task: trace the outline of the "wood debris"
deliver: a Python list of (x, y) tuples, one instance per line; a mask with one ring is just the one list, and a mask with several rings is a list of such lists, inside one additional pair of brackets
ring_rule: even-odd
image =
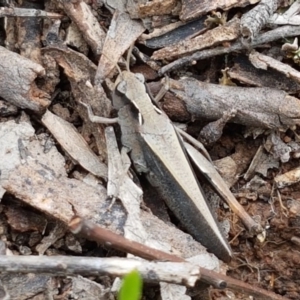
[[(16, 53), (9, 51), (3, 47), (0, 46), (0, 54), (1, 58), (0, 63), (0, 76), (2, 79), (0, 83), (0, 96), (10, 103), (24, 109), (30, 109), (36, 112), (40, 112), (46, 109), (50, 104), (50, 96), (45, 92), (41, 90), (36, 86), (35, 79), (39, 76), (43, 76), (45, 72), (44, 68), (40, 65)], [(11, 61), (15, 62), (12, 66)], [(13, 80), (10, 78), (16, 78)]]
[[(109, 299), (118, 297), (119, 278), (136, 266), (145, 281), (143, 299), (189, 299), (197, 297), (216, 300), (227, 299), (300, 299), (300, 290), (295, 270), (300, 268), (298, 252), (300, 231), (299, 179), (300, 135), (299, 72), (300, 52), (297, 38), (300, 34), (299, 1), (255, 0), (179, 1), (175, 0), (85, 1), (50, 0), (44, 1), (0, 2), (0, 194), (0, 299), (60, 299), (80, 297), (84, 299)], [(225, 264), (189, 235), (191, 217), (186, 221), (178, 211), (182, 212), (189, 202), (176, 202), (171, 213), (156, 190), (187, 191), (175, 177), (164, 190), (162, 184), (172, 177), (166, 174), (156, 181), (158, 166), (167, 166), (163, 171), (183, 175), (183, 161), (168, 166), (170, 159), (149, 147), (171, 145), (160, 139), (164, 134), (163, 122), (146, 127), (157, 116), (165, 117), (180, 145), (186, 145), (187, 167), (197, 178), (212, 209), (208, 211), (222, 225), (221, 232), (233, 251), (232, 261)], [(193, 234), (199, 241), (203, 237), (197, 229)], [(165, 198), (169, 204), (177, 197)], [(209, 236), (209, 245), (217, 241)]]
[(259, 33), (262, 28), (267, 22), (272, 14), (277, 10), (279, 0), (261, 0), (253, 9), (243, 15), (241, 19), (241, 33), (245, 39), (246, 38), (247, 38), (251, 40)]
[[(272, 69), (275, 71), (270, 72), (267, 67), (263, 69), (254, 67), (250, 62), (249, 59), (244, 56), (236, 57), (233, 67), (229, 68), (227, 72), (228, 76), (232, 79), (236, 80), (243, 84), (246, 84), (250, 86), (262, 87), (266, 87), (283, 90), (290, 94), (296, 93), (300, 88), (300, 84), (291, 78), (287, 77), (288, 73), (286, 72), (282, 72)], [(290, 68), (290, 67), (285, 64), (285, 68)], [(272, 68), (271, 64), (269, 67)]]
[[(192, 116), (192, 119), (198, 119), (205, 118), (211, 120), (221, 119), (224, 111), (236, 110), (236, 115), (230, 121), (250, 126), (279, 129), (299, 124), (300, 120), (300, 104), (298, 99), (288, 95), (284, 92), (279, 90), (266, 88), (248, 88), (224, 86), (202, 82), (191, 78), (185, 78), (177, 81), (169, 79), (169, 91), (184, 103), (186, 111)], [(281, 106), (284, 101), (284, 107)], [(181, 113), (177, 110), (177, 114)], [(266, 93), (268, 96), (266, 99)]]
[(183, 55), (192, 53), (197, 50), (199, 50), (217, 45), (226, 42), (236, 39), (239, 35), (239, 20), (240, 19), (236, 18), (228, 22), (224, 26), (220, 26), (208, 31), (207, 32), (192, 39), (178, 43), (176, 45), (164, 48), (155, 52), (152, 56), (153, 59), (164, 59), (171, 60), (175, 58)]
[(166, 15), (173, 12), (172, 11), (176, 6), (178, 1), (174, 0), (153, 0), (155, 1), (148, 2), (144, 4), (140, 4), (139, 7), (139, 14), (140, 18), (161, 15)]
[[(100, 59), (95, 80), (96, 83), (101, 82), (107, 77), (118, 62), (121, 57), (124, 53), (144, 31), (144, 27), (137, 21), (131, 19), (128, 14), (115, 11), (110, 28), (109, 28), (102, 51), (102, 55)], [(115, 51), (111, 52), (111, 49), (115, 49)], [(127, 34), (123, 35), (125, 31)]]
[(95, 175), (103, 178), (107, 178), (107, 168), (91, 150), (85, 141), (82, 137), (76, 130), (73, 125), (69, 123), (48, 111), (43, 115), (42, 122), (49, 130), (60, 144), (71, 157), (79, 164), (84, 168), (90, 172)]
[(93, 14), (90, 7), (83, 1), (78, 1), (77, 3), (73, 3), (65, 0), (58, 1), (62, 4), (65, 12), (70, 18), (78, 27), (83, 34), (83, 36), (87, 43), (91, 48), (95, 55), (99, 55), (102, 51), (103, 46), (104, 42), (106, 36), (104, 31)]
[[(164, 262), (150, 262), (133, 259), (117, 258), (103, 258), (81, 257), (67, 257), (57, 256), (53, 257), (15, 256), (0, 256), (0, 269), (8, 273), (43, 273), (43, 274), (47, 273), (59, 275), (70, 275), (79, 274), (87, 276), (103, 274), (108, 274), (114, 276), (120, 276), (125, 275), (134, 269), (138, 270), (145, 281), (156, 282), (162, 281), (177, 284), (183, 284), (189, 286), (193, 286), (199, 277), (200, 273), (199, 269), (192, 264), (185, 262), (186, 263)], [(155, 277), (153, 277), (153, 273), (156, 273)]]
[(205, 14), (207, 13), (218, 9), (227, 10), (234, 7), (242, 7), (259, 2), (258, 0), (240, 0), (242, 1), (233, 0), (227, 1), (229, 0), (223, 0), (211, 1), (207, 0), (203, 1), (197, 0), (198, 1), (188, 0), (184, 0), (182, 3), (182, 10), (180, 16), (181, 20), (189, 20)]
[(259, 69), (263, 69), (266, 70), (267, 68), (271, 68), (283, 74), (288, 78), (292, 78), (295, 82), (300, 83), (300, 72), (286, 64), (279, 61), (269, 56), (267, 56), (255, 51), (254, 51), (249, 55), (249, 59), (254, 66)]
[(299, 167), (280, 175), (276, 176), (274, 179), (278, 188), (282, 188), (291, 185), (300, 181), (300, 169)]

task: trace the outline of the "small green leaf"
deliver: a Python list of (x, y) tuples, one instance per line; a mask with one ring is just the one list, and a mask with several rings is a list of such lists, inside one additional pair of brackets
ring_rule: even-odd
[(123, 278), (122, 286), (121, 287), (118, 294), (118, 300), (139, 300), (141, 299), (142, 291), (142, 285), (143, 285), (141, 276), (140, 275), (137, 270), (134, 270), (129, 273)]

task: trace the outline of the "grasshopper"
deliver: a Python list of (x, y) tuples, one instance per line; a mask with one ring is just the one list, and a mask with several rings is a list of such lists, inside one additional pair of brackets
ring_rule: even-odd
[[(192, 236), (209, 250), (225, 261), (229, 261), (232, 255), (231, 248), (222, 234), (203, 194), (202, 190), (190, 164), (185, 151), (182, 140), (168, 117), (154, 106), (148, 93), (141, 74), (135, 74), (128, 71), (123, 71), (117, 79), (113, 96), (113, 105), (119, 107), (119, 122), (122, 132), (122, 144), (128, 148), (136, 170), (145, 173), (148, 180), (158, 191), (166, 203)], [(128, 125), (128, 119), (130, 119), (130, 128)]]
[[(191, 235), (211, 252), (221, 259), (226, 262), (231, 261), (232, 251), (226, 239), (222, 234), (206, 200), (200, 185), (195, 175), (187, 156), (182, 139), (167, 116), (155, 106), (146, 90), (143, 75), (135, 74), (128, 70), (121, 72), (116, 81), (113, 93), (113, 105), (118, 111), (118, 120), (122, 134), (121, 139), (123, 146), (127, 148), (134, 166), (138, 173), (144, 173), (150, 184), (156, 188), (169, 207)], [(94, 116), (90, 107), (84, 104), (88, 108), (89, 117), (93, 122), (110, 123), (117, 121)]]

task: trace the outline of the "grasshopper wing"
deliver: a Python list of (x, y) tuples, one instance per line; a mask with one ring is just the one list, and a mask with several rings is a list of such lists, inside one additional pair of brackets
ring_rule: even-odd
[(232, 254), (231, 248), (222, 234), (213, 216), (190, 164), (188, 160), (180, 138), (177, 134), (174, 127), (166, 117), (157, 115), (160, 120), (156, 120), (157, 128), (156, 133), (147, 131), (146, 121), (141, 130), (142, 142), (142, 146), (146, 162), (150, 170), (148, 177), (149, 181), (157, 188), (169, 207), (190, 233), (197, 240), (224, 261), (230, 261)]

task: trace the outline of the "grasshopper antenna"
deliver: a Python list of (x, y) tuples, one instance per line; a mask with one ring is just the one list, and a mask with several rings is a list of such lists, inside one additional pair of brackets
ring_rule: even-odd
[(126, 70), (129, 71), (130, 71), (130, 57), (133, 51), (134, 43), (132, 43), (132, 44), (129, 48), (127, 53), (126, 64)]

